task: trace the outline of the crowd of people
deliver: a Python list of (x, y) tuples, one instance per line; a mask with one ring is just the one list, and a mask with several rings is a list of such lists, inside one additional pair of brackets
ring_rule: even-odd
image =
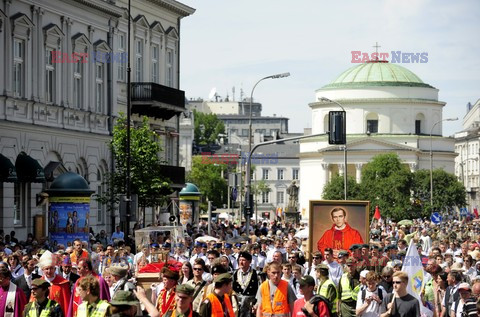
[[(90, 241), (75, 240), (65, 245), (48, 246), (47, 241), (37, 241), (31, 234), (20, 242), (13, 231), (9, 234), (0, 233), (0, 316), (11, 317), (71, 317), (134, 316), (149, 315), (153, 317), (244, 317), (401, 316), (421, 316), (429, 313), (435, 317), (480, 316), (480, 224), (474, 221), (449, 219), (440, 224), (434, 224), (425, 219), (417, 219), (405, 226), (389, 221), (372, 223), (369, 244), (352, 244), (348, 250), (318, 249), (316, 242), (310, 242), (314, 249), (308, 253), (308, 240), (295, 237), (306, 225), (271, 221), (252, 222), (250, 235), (246, 234), (244, 224), (239, 225), (222, 221), (212, 223), (210, 229), (205, 221), (187, 227), (185, 236), (181, 240), (162, 231), (150, 236), (149, 244), (130, 245), (120, 227), (109, 237), (103, 230), (97, 236), (90, 230)], [(422, 278), (409, 276), (402, 268), (409, 247), (416, 248), (423, 267)], [(138, 277), (160, 259), (158, 280), (144, 288), (137, 284)], [(418, 283), (422, 293), (417, 297), (408, 292), (408, 283)], [(207, 238), (208, 229), (216, 239)]]

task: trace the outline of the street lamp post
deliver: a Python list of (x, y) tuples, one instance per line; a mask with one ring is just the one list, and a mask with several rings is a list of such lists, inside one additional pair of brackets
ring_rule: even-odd
[[(347, 200), (347, 190), (348, 186), (347, 181), (347, 145), (345, 141), (344, 150), (344, 200)], [(346, 112), (344, 108), (341, 104), (336, 101), (325, 97), (321, 97), (320, 100), (321, 101), (327, 102), (334, 103), (340, 107), (345, 114), (345, 125), (346, 123)]]
[(448, 118), (440, 120), (434, 123), (430, 131), (430, 202), (432, 209), (433, 207), (433, 160), (432, 141), (432, 135), (434, 127), (438, 124), (444, 121), (456, 121), (458, 120), (457, 116), (456, 118)]
[[(302, 135), (304, 136), (293, 137), (268, 141), (256, 144), (253, 148), (251, 152), (248, 153), (247, 163), (246, 165), (247, 171), (249, 171), (251, 166), (251, 163), (252, 153), (259, 147), (267, 145), (290, 141), (294, 141), (302, 139), (316, 137), (325, 135), (325, 133), (319, 133), (321, 134)], [(246, 191), (245, 198), (246, 196), (246, 201), (245, 203), (246, 207), (249, 207), (250, 201), (249, 199), (251, 191), (251, 178), (247, 176), (246, 183)], [(246, 215), (246, 223), (247, 235), (248, 233), (248, 225), (250, 221), (250, 217)]]
[[(253, 87), (251, 93), (249, 105), (249, 133), (248, 137), (249, 155), (249, 159), (250, 159), (252, 147), (252, 116), (253, 96), (256, 86), (262, 81), (268, 79), (275, 79), (289, 77), (291, 73), (288, 72), (267, 76), (257, 81)], [(246, 192), (249, 194), (244, 197), (246, 197), (245, 204), (246, 210), (250, 210), (254, 206), (250, 206), (250, 201), (249, 197), (250, 191), (250, 180), (251, 176), (250, 172), (251, 172), (249, 167), (246, 172), (247, 182), (246, 180), (247, 186)], [(249, 218), (247, 215), (246, 220), (246, 228), (247, 238), (249, 235)]]

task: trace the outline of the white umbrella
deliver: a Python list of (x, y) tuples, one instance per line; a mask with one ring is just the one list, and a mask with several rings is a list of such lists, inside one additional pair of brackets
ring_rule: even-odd
[(211, 236), (205, 235), (203, 236), (198, 237), (194, 240), (197, 242), (201, 242), (206, 243), (212, 241), (218, 242), (219, 240), (220, 239)]
[(307, 239), (309, 236), (309, 229), (307, 228), (305, 228), (300, 230), (293, 236), (301, 239)]
[(221, 213), (217, 216), (220, 218), (225, 219), (229, 219), (230, 216), (225, 212)]

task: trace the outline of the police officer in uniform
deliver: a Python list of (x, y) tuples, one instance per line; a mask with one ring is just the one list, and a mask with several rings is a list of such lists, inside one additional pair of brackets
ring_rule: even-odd
[(340, 311), (342, 317), (356, 317), (356, 305), (358, 294), (360, 290), (361, 284), (359, 280), (359, 271), (355, 267), (356, 263), (354, 259), (350, 258), (346, 260), (346, 269), (340, 280), (338, 294), (340, 295), (339, 306), (338, 312)]
[(317, 294), (324, 297), (328, 300), (331, 313), (331, 317), (337, 317), (337, 301), (338, 297), (337, 293), (337, 289), (334, 282), (329, 278), (329, 266), (326, 264), (320, 264), (316, 266), (317, 276), (318, 281)]
[(359, 273), (364, 270), (367, 269), (367, 263), (363, 257), (362, 252), (362, 245), (360, 244), (354, 244), (349, 248), (352, 253), (353, 260), (355, 261), (355, 265), (354, 267), (358, 272)]

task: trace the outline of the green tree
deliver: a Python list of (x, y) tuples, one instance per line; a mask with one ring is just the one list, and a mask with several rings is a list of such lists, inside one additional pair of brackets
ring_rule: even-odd
[[(323, 190), (323, 194), (322, 195), (323, 199), (330, 200), (343, 200), (345, 195), (344, 194), (344, 176), (337, 174), (331, 178), (330, 182), (326, 184)], [(361, 195), (361, 187), (352, 176), (347, 176), (347, 198), (350, 200), (355, 200), (360, 199)]]
[(216, 114), (210, 114), (199, 112), (194, 109), (194, 140), (197, 145), (215, 144), (218, 139), (218, 134), (225, 134), (225, 127), (223, 121), (219, 120)]
[(436, 169), (432, 171), (433, 185), (433, 209), (430, 203), (430, 170), (417, 170), (413, 175), (412, 195), (416, 206), (423, 217), (428, 217), (434, 211), (442, 211), (445, 207), (458, 206), (466, 206), (466, 193), (465, 188), (462, 183), (457, 180), (456, 176), (441, 169)]
[[(131, 157), (131, 192), (138, 195), (138, 203), (140, 208), (160, 206), (167, 202), (167, 197), (172, 191), (169, 185), (170, 181), (161, 174), (160, 170), (161, 162), (159, 158), (159, 154), (162, 150), (155, 133), (150, 129), (148, 118), (144, 117), (141, 125), (135, 127), (131, 127), (130, 149)], [(125, 193), (126, 168), (127, 164), (126, 137), (127, 139), (126, 118), (124, 114), (121, 113), (113, 129), (113, 137), (109, 145), (114, 159), (114, 172), (106, 174), (106, 181), (112, 193), (97, 198), (100, 202), (110, 205), (111, 199), (115, 203), (119, 202), (118, 194)]]
[[(212, 164), (202, 159), (202, 156), (194, 156), (193, 158), (191, 171), (187, 175), (188, 182), (195, 183), (202, 193), (203, 198), (212, 201), (212, 204), (218, 207), (222, 206), (227, 201), (227, 189), (228, 191), (227, 181), (222, 176), (222, 171), (226, 171), (226, 165), (220, 164)], [(206, 204), (202, 204), (201, 207), (206, 209)]]
[(257, 200), (263, 193), (267, 193), (271, 192), (271, 188), (268, 185), (265, 180), (262, 179), (252, 184), (252, 191), (251, 191), (254, 196), (254, 199), (256, 196)]
[(407, 166), (403, 164), (397, 155), (393, 153), (376, 155), (362, 170), (361, 191), (360, 198), (371, 201), (371, 214), (372, 216), (376, 205), (378, 205), (383, 215), (398, 220), (411, 217), (412, 207), (410, 200), (410, 191), (412, 183), (412, 175)]

